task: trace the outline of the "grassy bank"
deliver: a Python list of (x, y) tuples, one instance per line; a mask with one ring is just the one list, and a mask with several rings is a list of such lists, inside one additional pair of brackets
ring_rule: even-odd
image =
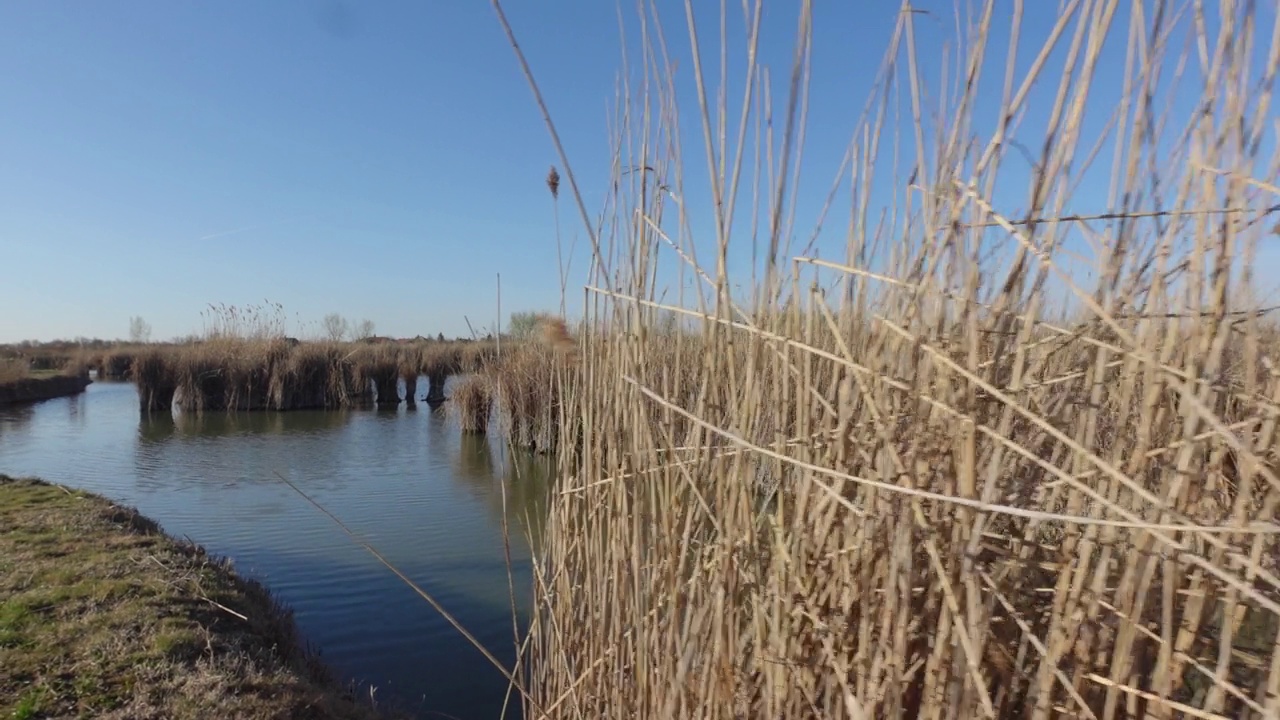
[(316, 659), (300, 650), (291, 617), (260, 585), (240, 579), (226, 565), (163, 534), (153, 522), (104, 499), (41, 482), (0, 477), (0, 717), (16, 720), (46, 717), (124, 718), (377, 718), (376, 713), (349, 698)]
[(12, 360), (0, 360), (0, 405), (32, 402), (77, 394), (83, 391), (90, 383), (88, 373), (77, 367), (68, 367), (61, 371), (47, 370), (31, 370), (25, 362)]

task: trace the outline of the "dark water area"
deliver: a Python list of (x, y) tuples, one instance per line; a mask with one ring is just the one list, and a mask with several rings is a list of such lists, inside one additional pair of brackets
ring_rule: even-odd
[[(514, 656), (511, 587), (521, 616), (530, 603), (529, 518), (541, 518), (549, 469), (541, 459), (510, 453), (499, 441), (462, 436), (455, 423), (424, 405), (384, 410), (140, 416), (136, 388), (130, 383), (96, 382), (82, 395), (0, 410), (0, 473), (38, 477), (95, 492), (136, 507), (174, 536), (190, 538), (214, 553), (231, 558), (240, 573), (260, 580), (293, 609), (301, 630), (332, 668), (367, 692), (423, 717), (499, 718), (508, 682), (420, 597), (279, 478), (288, 478), (431, 594), (509, 668)], [(510, 535), (511, 583), (503, 540), (504, 516)]]

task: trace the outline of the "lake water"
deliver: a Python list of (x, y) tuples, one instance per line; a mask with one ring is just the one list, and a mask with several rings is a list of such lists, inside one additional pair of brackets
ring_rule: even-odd
[[(519, 609), (528, 607), (530, 578), (527, 519), (540, 517), (548, 469), (540, 459), (512, 455), (497, 441), (462, 436), (456, 425), (424, 405), (393, 410), (140, 416), (136, 388), (130, 383), (94, 382), (83, 395), (28, 406), (0, 408), (0, 473), (30, 475), (92, 491), (136, 507), (176, 537), (186, 536), (216, 554), (230, 557), (240, 573), (260, 580), (293, 609), (302, 632), (337, 672), (422, 717), (498, 718), (507, 685), (506, 680), (420, 597), (279, 478), (288, 478), (431, 594), (508, 667), (514, 657), (511, 586)], [(513, 583), (509, 584), (503, 541), (504, 484)]]

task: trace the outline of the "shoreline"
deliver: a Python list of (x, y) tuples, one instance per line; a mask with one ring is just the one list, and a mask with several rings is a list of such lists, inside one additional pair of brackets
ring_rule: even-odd
[(94, 381), (86, 374), (80, 375), (56, 375), (44, 377), (31, 377), (0, 384), (0, 406), (31, 403), (80, 394)]
[(370, 719), (388, 717), (352, 694), (302, 641), (290, 611), (259, 582), (240, 577), (226, 560), (165, 534), (157, 523), (104, 497), (34, 479), (16, 479), (0, 474), (0, 717), (20, 719), (55, 716), (120, 718), (286, 717)]

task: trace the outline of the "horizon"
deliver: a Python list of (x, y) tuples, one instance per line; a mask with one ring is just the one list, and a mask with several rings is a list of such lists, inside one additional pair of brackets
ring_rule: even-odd
[[(467, 337), (492, 331), (514, 312), (557, 311), (561, 303), (556, 232), (570, 249), (565, 315), (580, 317), (589, 261), (581, 220), (565, 181), (556, 202), (544, 184), (549, 167), (566, 176), (508, 42), (488, 3), (359, 5), (341, 0), (264, 5), (237, 3), (203, 7), (144, 2), (122, 6), (9, 5), (0, 10), (0, 87), (11, 109), (0, 117), (0, 253), (9, 271), (0, 292), (0, 343), (125, 337), (135, 315), (150, 323), (155, 340), (197, 335), (209, 306), (280, 303), (292, 337), (317, 335), (326, 314), (373, 321), (378, 335)], [(590, 213), (603, 207), (611, 173), (610, 124), (626, 54), (634, 80), (639, 34), (634, 8), (567, 0), (534, 7), (512, 4), (504, 9), (547, 102)], [(880, 8), (816, 7), (812, 72), (794, 228), (785, 241), (802, 246), (812, 233), (812, 254), (841, 259), (847, 219), (836, 209), (820, 232), (813, 230), (875, 80), (900, 4)], [(773, 74), (773, 111), (781, 116), (795, 41), (795, 0), (767, 8), (758, 56)], [(953, 2), (914, 2), (922, 80), (938, 87), (954, 30)], [(662, 0), (666, 37), (678, 75), (680, 107), (696, 107), (682, 3)], [(689, 208), (710, 209), (699, 122), (689, 110), (680, 122)], [(1024, 69), (1057, 13), (1039, 4), (1025, 12), (1018, 63)], [(1120, 94), (1120, 84), (1103, 73), (1083, 129), (1104, 137), (1108, 98)], [(997, 99), (1008, 27), (993, 32), (981, 100)], [(698, 17), (708, 78), (718, 75), (715, 5), (709, 3)], [(753, 239), (737, 241), (727, 265), (742, 287), (760, 266)], [(1009, 166), (995, 189), (1011, 210), (1024, 200), (1029, 169)], [(1262, 246), (1255, 262), (1264, 292), (1274, 292), (1280, 251)], [(1081, 189), (1070, 211), (1107, 212), (1105, 182)], [(725, 18), (731, 68), (742, 55), (744, 19), (732, 8)], [(690, 222), (700, 248), (715, 248), (710, 218), (694, 215)], [(1127, 26), (1119, 21), (1108, 37), (1110, 59), (1121, 63)], [(1033, 138), (1047, 111), (1032, 105), (1022, 121)], [(997, 117), (984, 105), (973, 130), (980, 138)], [(875, 203), (888, 207), (893, 189), (878, 178)], [(743, 81), (728, 71), (729, 114)], [(734, 214), (735, 235), (747, 235), (747, 210)]]

